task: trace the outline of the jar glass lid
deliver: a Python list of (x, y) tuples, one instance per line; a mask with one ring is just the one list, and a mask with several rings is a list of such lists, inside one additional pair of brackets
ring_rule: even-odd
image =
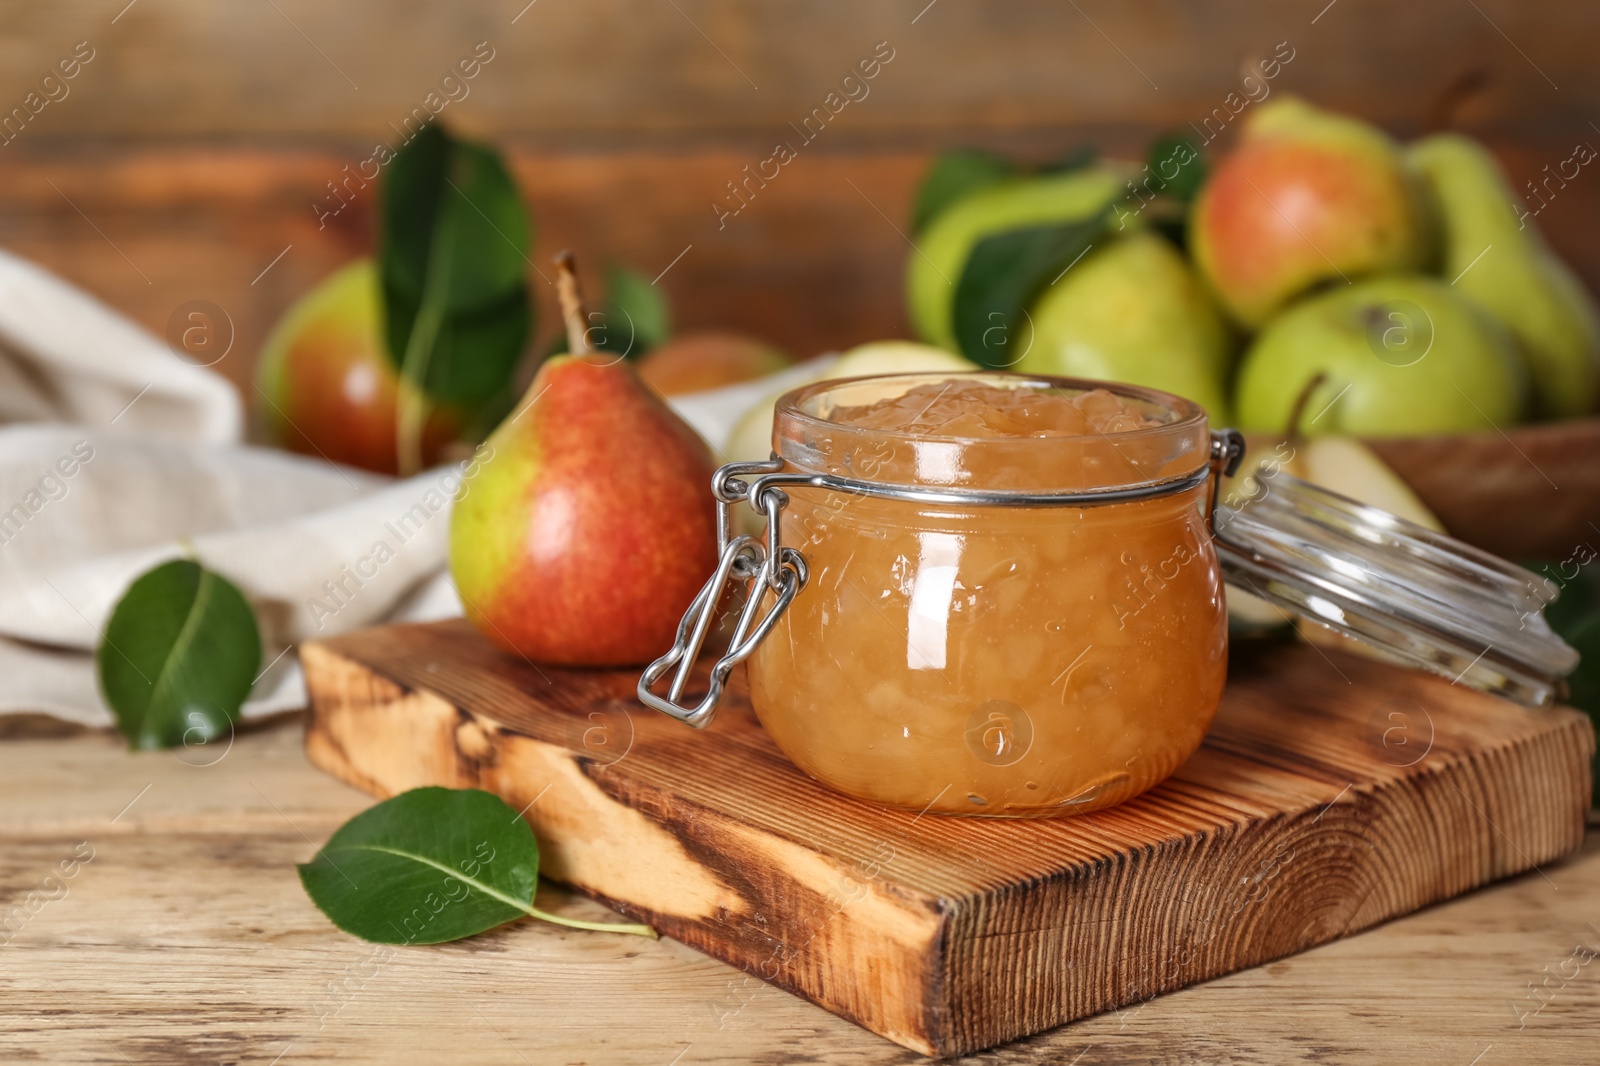
[(1564, 677), (1576, 667), (1579, 655), (1550, 629), (1541, 610), (1557, 598), (1558, 589), (1545, 578), (1442, 534), (1281, 473), (1261, 485), (1254, 497), (1236, 506), (1218, 502), (1213, 522), (1224, 577), (1234, 586), (1410, 664), (1532, 707), (1552, 703), (1564, 695)]

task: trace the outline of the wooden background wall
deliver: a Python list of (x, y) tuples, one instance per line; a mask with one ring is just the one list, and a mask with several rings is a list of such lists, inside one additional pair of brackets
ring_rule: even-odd
[[(775, 5), (713, 0), (341, 0), (102, 0), (0, 2), (0, 110), (19, 106), (56, 62), (86, 40), (95, 55), (54, 101), (0, 148), (0, 245), (44, 263), (159, 332), (185, 301), (210, 299), (230, 315), (236, 346), (218, 369), (247, 382), (260, 340), (283, 307), (325, 273), (371, 247), (371, 190), (321, 229), (314, 208), (345, 165), (366, 158), (480, 41), (495, 55), (442, 117), (458, 131), (496, 140), (509, 150), (538, 225), (537, 264), (569, 245), (592, 267), (611, 259), (664, 278), (680, 325), (742, 326), (804, 354), (906, 331), (900, 292), (909, 195), (929, 154), (949, 145), (978, 143), (1044, 159), (1084, 142), (1135, 154), (1152, 135), (1200, 121), (1238, 88), (1246, 65), (1287, 43), (1295, 56), (1270, 86), (1366, 116), (1405, 137), (1437, 123), (1451, 86), (1477, 77), (1481, 87), (1446, 110), (1454, 124), (1491, 141), (1521, 183), (1600, 138), (1600, 78), (1595, 77), (1600, 5), (1518, 3), (1513, 0), (1339, 1), (1047, 0), (839, 0)], [(761, 160), (880, 41), (894, 50), (864, 99), (847, 107), (741, 214), (719, 229), (712, 206), (743, 165)], [(1600, 288), (1600, 169), (1575, 178), (1540, 217), (1553, 242)], [(535, 276), (549, 333), (551, 293)]]

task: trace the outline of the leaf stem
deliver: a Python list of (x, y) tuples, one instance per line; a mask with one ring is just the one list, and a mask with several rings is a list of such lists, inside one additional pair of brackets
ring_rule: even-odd
[(419, 309), (413, 321), (402, 362), (396, 428), (397, 470), (400, 476), (408, 477), (418, 472), (422, 465), (422, 434), (428, 407), (426, 376), (444, 316), (453, 265), (453, 214), (449, 211), (440, 211), (430, 241), (428, 262)]
[(525, 902), (431, 858), (395, 848), (369, 843), (359, 843), (336, 849), (326, 845), (319, 854), (328, 856), (331, 863), (331, 850), (373, 851), (397, 856), (439, 870), (456, 879), (501, 902), (523, 911), (529, 916), (555, 924), (588, 930), (622, 933), (658, 938), (658, 934), (648, 925), (624, 923), (598, 923), (566, 918), (543, 911), (534, 906), (531, 901)]
[(642, 924), (593, 922), (559, 916), (530, 905), (526, 909), (528, 914), (535, 918), (555, 924), (585, 930), (645, 936), (652, 939), (658, 939), (659, 935), (652, 927)]
[(427, 332), (427, 349), (431, 350), (442, 316), (439, 309), (425, 302), (415, 319), (397, 394), (396, 451), (398, 476), (411, 477), (422, 468), (422, 437), (429, 406), (426, 393), (421, 383), (421, 375), (426, 373), (425, 367), (412, 379), (413, 354), (419, 336)]

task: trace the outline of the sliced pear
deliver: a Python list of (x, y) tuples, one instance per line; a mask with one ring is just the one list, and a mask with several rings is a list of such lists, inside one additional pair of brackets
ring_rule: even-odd
[[(1324, 437), (1303, 443), (1299, 476), (1313, 483), (1362, 503), (1379, 508), (1437, 532), (1445, 532), (1444, 526), (1405, 482), (1367, 446), (1357, 439), (1345, 437)], [(1371, 658), (1391, 662), (1398, 661), (1382, 650), (1344, 636), (1304, 617), (1296, 619), (1297, 632), (1304, 641), (1326, 647), (1336, 647)]]
[[(1270, 479), (1281, 471), (1357, 501), (1381, 509), (1438, 532), (1445, 532), (1441, 523), (1403, 480), (1360, 440), (1347, 437), (1326, 437), (1274, 442), (1270, 438), (1254, 437), (1247, 439), (1247, 459), (1235, 476), (1222, 485), (1222, 500), (1248, 500), (1271, 490)], [(1230, 631), (1235, 636), (1261, 635), (1293, 622), (1304, 640), (1326, 646), (1340, 646), (1382, 658), (1375, 650), (1336, 634), (1314, 622), (1293, 616), (1260, 598), (1231, 587), (1227, 591)]]
[(912, 341), (892, 340), (865, 343), (847, 351), (828, 369), (827, 379), (874, 375), (947, 371), (959, 372), (980, 370), (975, 363), (945, 349)]
[(1264, 636), (1294, 624), (1294, 616), (1284, 609), (1231, 585), (1224, 585), (1230, 638), (1234, 639)]
[[(1219, 502), (1236, 507), (1269, 491), (1271, 480), (1281, 472), (1303, 477), (1300, 454), (1289, 442), (1266, 435), (1246, 434), (1245, 459), (1231, 478), (1225, 478), (1219, 488)], [(1238, 638), (1263, 637), (1293, 625), (1295, 615), (1254, 595), (1230, 585), (1225, 588), (1230, 637)]]
[(1444, 527), (1409, 486), (1375, 453), (1358, 439), (1345, 437), (1322, 437), (1302, 444), (1303, 457), (1299, 476), (1312, 483), (1365, 504), (1376, 507), (1438, 532), (1445, 532)]

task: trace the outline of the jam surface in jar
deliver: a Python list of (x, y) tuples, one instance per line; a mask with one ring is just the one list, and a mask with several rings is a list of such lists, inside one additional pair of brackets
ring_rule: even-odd
[(1160, 424), (1107, 389), (1094, 389), (1074, 394), (1023, 388), (1005, 388), (977, 379), (916, 384), (902, 394), (866, 404), (833, 407), (827, 418), (837, 424), (909, 434), (970, 439), (1114, 433), (1146, 428)]
[[(1124, 502), (1055, 506), (929, 503), (796, 486), (782, 514), (782, 538), (806, 557), (810, 580), (749, 660), (752, 703), (774, 740), (800, 768), (839, 791), (910, 810), (1012, 817), (1080, 812), (1121, 802), (1166, 778), (1198, 747), (1220, 698), (1227, 663), (1223, 590), (1207, 522), (1208, 484)], [(893, 485), (1005, 492), (1093, 491), (1159, 483), (1203, 466), (1204, 416), (1198, 408), (1164, 409), (1147, 393), (1001, 374), (907, 376), (812, 386), (779, 404), (775, 448), (789, 467)]]

